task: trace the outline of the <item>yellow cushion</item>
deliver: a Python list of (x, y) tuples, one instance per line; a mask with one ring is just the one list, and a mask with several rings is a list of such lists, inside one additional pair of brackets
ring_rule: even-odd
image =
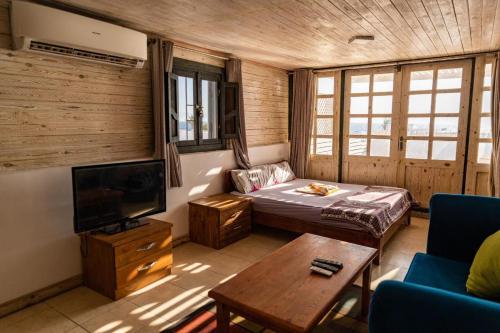
[(484, 298), (491, 298), (495, 299), (500, 298), (500, 231), (497, 232), (485, 239), (475, 256), (470, 271), (466, 285), (468, 292)]

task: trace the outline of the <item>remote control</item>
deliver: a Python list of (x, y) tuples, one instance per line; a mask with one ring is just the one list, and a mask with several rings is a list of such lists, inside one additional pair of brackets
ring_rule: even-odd
[(310, 264), (313, 266), (328, 270), (329, 271), (334, 272), (332, 273), (336, 273), (340, 270), (339, 269), (338, 267), (326, 264), (315, 261), (314, 261)]
[(338, 267), (340, 269), (344, 268), (343, 267), (343, 264), (341, 262), (332, 260), (325, 259), (319, 258), (315, 258), (314, 260), (318, 262), (323, 263), (328, 265), (332, 265)]
[(332, 272), (315, 266), (311, 266), (310, 269), (313, 273), (315, 273), (323, 275), (330, 277), (334, 274)]

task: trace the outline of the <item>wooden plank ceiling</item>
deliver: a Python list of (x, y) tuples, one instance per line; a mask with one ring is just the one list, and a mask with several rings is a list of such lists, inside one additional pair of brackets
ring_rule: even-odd
[[(500, 0), (277, 0), (149, 0), (145, 1), (129, 0), (60, 0), (59, 2), (102, 15), (139, 30), (160, 34), (175, 40), (214, 50), (233, 54), (240, 57), (287, 69), (306, 67), (322, 67), (450, 55), (500, 49)], [(349, 45), (348, 40), (352, 35), (373, 34), (376, 40), (365, 45)]]

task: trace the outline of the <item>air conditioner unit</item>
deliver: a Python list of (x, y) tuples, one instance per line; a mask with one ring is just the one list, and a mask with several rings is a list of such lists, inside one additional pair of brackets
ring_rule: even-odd
[(142, 68), (147, 58), (147, 36), (143, 33), (61, 10), (23, 1), (11, 1), (11, 26), (14, 48), (20, 50), (27, 50), (71, 57), (92, 61), (136, 68)]

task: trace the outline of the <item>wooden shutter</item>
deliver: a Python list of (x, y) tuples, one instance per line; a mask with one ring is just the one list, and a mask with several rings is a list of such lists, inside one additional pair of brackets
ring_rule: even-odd
[(224, 82), (222, 85), (222, 128), (223, 138), (234, 138), (238, 136), (239, 130), (239, 87), (238, 83)]
[(166, 74), (167, 95), (166, 108), (165, 112), (168, 117), (166, 118), (167, 124), (166, 123), (167, 133), (167, 143), (174, 143), (179, 141), (179, 132), (178, 109), (178, 102), (179, 98), (178, 87), (178, 75), (171, 73)]

